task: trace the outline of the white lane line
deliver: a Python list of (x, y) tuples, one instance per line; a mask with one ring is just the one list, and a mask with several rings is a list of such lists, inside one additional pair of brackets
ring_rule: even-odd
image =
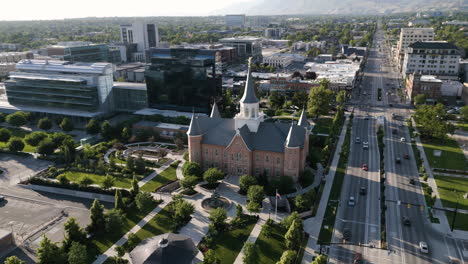
[(375, 224), (369, 224), (371, 223), (357, 221), (344, 219), (338, 219), (341, 221), (347, 223), (361, 224), (363, 225), (370, 226), (379, 227), (379, 225)]

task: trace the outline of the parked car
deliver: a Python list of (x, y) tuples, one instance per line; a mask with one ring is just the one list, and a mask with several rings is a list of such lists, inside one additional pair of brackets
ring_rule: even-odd
[(403, 224), (406, 226), (410, 226), (411, 224), (411, 222), (409, 218), (405, 216), (403, 218)]
[(413, 178), (411, 178), (409, 182), (409, 183), (413, 185), (416, 184), (416, 180)]
[(425, 254), (429, 253), (429, 251), (427, 243), (423, 241), (419, 242), (420, 251), (423, 253), (427, 253)]
[(364, 143), (363, 141), (363, 149), (369, 149), (369, 144), (366, 140)]
[(400, 156), (399, 158), (398, 156), (395, 160), (396, 164), (400, 164), (401, 162)]
[(350, 196), (349, 200), (348, 201), (348, 205), (350, 206), (354, 206), (356, 204), (354, 196)]
[(402, 142), (406, 142), (406, 141), (405, 137), (401, 137), (400, 141)]

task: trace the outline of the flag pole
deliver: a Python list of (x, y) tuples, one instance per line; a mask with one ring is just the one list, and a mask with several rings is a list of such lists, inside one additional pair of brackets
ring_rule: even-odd
[(277, 220), (277, 203), (278, 195), (278, 191), (276, 188), (275, 199), (275, 223)]

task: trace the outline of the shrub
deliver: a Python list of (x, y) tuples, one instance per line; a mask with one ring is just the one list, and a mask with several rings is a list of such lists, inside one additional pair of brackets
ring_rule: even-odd
[(15, 138), (10, 138), (10, 139), (7, 144), (7, 147), (10, 151), (15, 152), (21, 151), (23, 150), (25, 145), (21, 138), (13, 137)]
[(185, 177), (190, 176), (194, 176), (198, 178), (201, 178), (202, 176), (202, 172), (201, 168), (199, 164), (194, 162), (185, 162), (182, 168), (182, 172), (184, 176)]
[(209, 184), (207, 185), (213, 186), (218, 180), (222, 180), (224, 177), (224, 173), (217, 168), (211, 168), (207, 170), (206, 170), (203, 175), (203, 179)]
[(11, 134), (10, 130), (9, 130), (6, 128), (0, 128), (0, 141), (2, 142), (6, 142), (10, 139), (12, 134)]
[(141, 211), (145, 211), (149, 209), (153, 206), (155, 201), (154, 200), (151, 194), (147, 192), (140, 192), (136, 195), (135, 200), (135, 201), (137, 208)]
[(39, 145), (39, 143), (43, 140), (48, 137), (47, 133), (40, 131), (35, 131), (25, 136), (24, 140), (30, 145), (35, 147)]
[(40, 142), (37, 148), (37, 152), (42, 155), (49, 155), (53, 154), (56, 148), (55, 144), (53, 142), (50, 138), (46, 138)]
[(27, 122), (26, 113), (20, 111), (9, 115), (6, 118), (6, 120), (10, 125), (18, 127), (25, 125)]
[(263, 187), (258, 185), (254, 185), (249, 187), (247, 195), (250, 202), (251, 201), (260, 204), (261, 204), (265, 196)]
[(69, 118), (63, 118), (63, 119), (60, 124), (59, 127), (64, 131), (68, 132), (73, 130), (74, 128), (74, 126), (72, 122)]
[(52, 128), (52, 122), (48, 119), (50, 118), (44, 117), (46, 118), (41, 118), (38, 122), (37, 127), (43, 130), (48, 130)]
[(242, 175), (239, 180), (239, 184), (240, 190), (241, 193), (246, 194), (250, 186), (257, 185), (258, 183), (257, 179), (253, 176), (249, 175)]

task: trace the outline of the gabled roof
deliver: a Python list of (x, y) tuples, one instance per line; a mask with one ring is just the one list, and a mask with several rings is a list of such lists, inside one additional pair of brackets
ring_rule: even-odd
[(259, 101), (257, 97), (256, 97), (252, 74), (251, 69), (251, 62), (252, 58), (249, 58), (248, 72), (247, 77), (246, 83), (243, 95), (240, 101), (241, 103), (245, 103), (249, 104), (254, 103), (258, 103)]
[(305, 110), (304, 108), (299, 119), (298, 124), (299, 126), (306, 127), (306, 129), (309, 125), (308, 121), (307, 120), (307, 115)]
[(212, 118), (220, 118), (221, 116), (218, 109), (216, 102), (214, 102), (210, 116)]

